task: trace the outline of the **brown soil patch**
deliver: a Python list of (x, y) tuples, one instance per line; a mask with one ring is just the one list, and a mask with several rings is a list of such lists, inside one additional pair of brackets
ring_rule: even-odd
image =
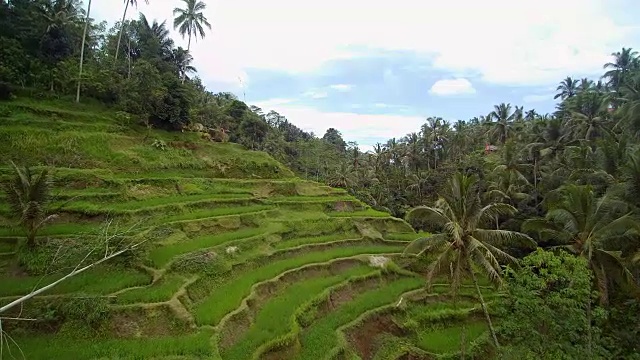
[(156, 307), (143, 309), (137, 308), (129, 308), (115, 313), (111, 319), (108, 326), (111, 334), (121, 338), (149, 337), (158, 336), (167, 336), (183, 334), (190, 331), (187, 323), (181, 323), (167, 306), (158, 306)]
[(353, 212), (354, 208), (353, 203), (345, 201), (339, 201), (335, 203), (334, 202), (333, 209), (334, 211), (343, 212)]
[(286, 360), (293, 359), (299, 350), (299, 343), (295, 343), (295, 345), (284, 347), (273, 349), (267, 352), (260, 355), (258, 360)]
[(327, 298), (318, 307), (318, 311), (315, 318), (320, 318), (344, 304), (350, 301), (360, 293), (373, 289), (379, 286), (382, 279), (376, 276), (362, 280), (353, 282), (331, 292)]
[(403, 335), (403, 331), (393, 320), (393, 316), (390, 314), (382, 314), (377, 316), (373, 316), (363, 321), (361, 324), (354, 328), (348, 330), (347, 337), (359, 355), (364, 360), (369, 360), (374, 357), (379, 348), (379, 344), (377, 340), (378, 336), (383, 333), (386, 333), (398, 336)]
[(221, 331), (219, 337), (220, 335), (219, 347), (220, 345), (221, 350), (227, 349), (241, 339), (243, 335), (247, 332), (251, 325), (251, 320), (246, 310), (242, 312), (233, 316), (226, 322)]

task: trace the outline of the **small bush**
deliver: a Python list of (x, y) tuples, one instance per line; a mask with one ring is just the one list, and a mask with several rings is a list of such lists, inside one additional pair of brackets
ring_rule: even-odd
[(10, 84), (6, 82), (0, 81), (0, 101), (12, 100), (13, 96), (13, 90)]
[(152, 142), (152, 147), (153, 147), (160, 150), (167, 150), (167, 146), (165, 142), (162, 140), (155, 139), (153, 143)]
[(107, 320), (109, 319), (109, 305), (107, 300), (102, 297), (78, 297), (64, 303), (62, 306), (62, 312), (67, 320), (73, 320), (80, 321), (93, 328), (97, 328)]

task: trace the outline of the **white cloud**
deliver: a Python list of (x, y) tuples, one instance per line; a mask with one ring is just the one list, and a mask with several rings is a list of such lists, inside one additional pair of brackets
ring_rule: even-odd
[(431, 94), (443, 96), (455, 95), (468, 94), (474, 94), (476, 91), (471, 83), (467, 79), (463, 78), (459, 78), (455, 79), (445, 79), (435, 82), (432, 86), (429, 91)]
[(350, 84), (333, 84), (335, 85), (330, 85), (329, 88), (330, 88), (337, 91), (346, 92), (351, 90), (354, 86)]
[(549, 101), (553, 99), (553, 95), (545, 94), (547, 95), (528, 95), (523, 97), (523, 102), (528, 103), (534, 103), (538, 102)]
[[(322, 2), (302, 2), (298, 0), (240, 0), (208, 2), (205, 13), (213, 27), (204, 40), (192, 41), (195, 64), (204, 80), (219, 81), (236, 84), (239, 76), (246, 80), (248, 69), (268, 69), (293, 73), (310, 72), (331, 60), (366, 56), (372, 50), (408, 51), (422, 57), (425, 63), (458, 74), (477, 74), (485, 81), (503, 84), (545, 84), (555, 82), (569, 74), (576, 75), (598, 73), (612, 51), (632, 45), (627, 37), (628, 29), (615, 23), (608, 15), (615, 11), (622, 11), (606, 0), (464, 0), (436, 1), (395, 0), (391, 2), (360, 0), (326, 0)], [(149, 6), (140, 1), (138, 9), (150, 18), (167, 19), (170, 28), (173, 20), (172, 10), (177, 4), (172, 0), (153, 0)], [(94, 4), (93, 16), (113, 23), (120, 18), (123, 4), (102, 1)], [(384, 79), (393, 83), (394, 73), (385, 71)], [(173, 36), (182, 46), (187, 45), (173, 30)], [(131, 9), (129, 17), (137, 17), (135, 9)], [(434, 36), (416, 36), (429, 33)]]
[(314, 90), (311, 90), (304, 93), (303, 94), (304, 97), (308, 97), (314, 99), (318, 99), (325, 98), (328, 96), (327, 92)]
[(420, 128), (424, 121), (423, 117), (413, 116), (389, 115), (373, 115), (344, 112), (324, 112), (305, 106), (286, 104), (271, 106), (270, 101), (258, 102), (254, 104), (266, 112), (272, 109), (287, 117), (289, 121), (306, 131), (311, 131), (321, 137), (329, 127), (334, 127), (341, 132), (345, 141), (355, 141), (363, 148), (368, 149), (377, 142), (385, 142), (392, 137), (401, 137)]

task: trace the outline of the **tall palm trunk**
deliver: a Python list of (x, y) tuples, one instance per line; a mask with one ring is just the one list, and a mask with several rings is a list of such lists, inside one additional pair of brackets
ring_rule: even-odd
[(488, 312), (487, 306), (482, 295), (475, 273), (471, 267), (471, 263), (469, 263), (471, 275), (477, 294), (487, 322), (492, 339), (496, 349), (499, 349), (499, 345), (494, 327), (493, 326), (490, 316)]
[(118, 58), (119, 49), (121, 41), (121, 40), (125, 26), (125, 20), (128, 7), (130, 1), (128, 0), (127, 0), (125, 5), (125, 9), (123, 14), (121, 28), (119, 34), (116, 48), (115, 59), (116, 61)]
[(76, 97), (76, 103), (79, 103), (80, 99), (81, 87), (83, 68), (84, 53), (86, 38), (88, 27), (91, 8), (91, 0), (89, 0), (88, 3), (87, 11), (83, 33), (80, 57), (79, 72)]
[[(189, 54), (190, 49), (191, 37), (191, 32), (189, 32), (189, 37), (188, 42), (187, 53)], [(182, 75), (182, 83), (183, 85), (186, 79), (186, 68)]]

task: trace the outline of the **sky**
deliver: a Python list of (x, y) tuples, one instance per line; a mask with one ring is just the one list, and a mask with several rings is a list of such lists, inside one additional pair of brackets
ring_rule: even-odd
[[(213, 26), (204, 39), (192, 40), (191, 50), (199, 76), (211, 92), (230, 91), (248, 103), (262, 108), (264, 112), (275, 110), (299, 127), (321, 137), (330, 126), (339, 129), (346, 141), (357, 141), (364, 150), (379, 142), (417, 132), (428, 116), (439, 116), (449, 121), (464, 120), (489, 113), (495, 104), (506, 102), (544, 113), (553, 111), (555, 86), (566, 76), (597, 79), (602, 73), (603, 64), (611, 60), (610, 54), (624, 47), (640, 48), (640, 25), (632, 20), (640, 13), (640, 3), (636, 0), (395, 0), (391, 1), (369, 0), (203, 0), (207, 6), (205, 15)], [(166, 20), (176, 43), (186, 48), (187, 41), (174, 31), (172, 10), (185, 4), (180, 0), (150, 0), (149, 6), (140, 0), (137, 8), (129, 8), (128, 18), (137, 18), (140, 11), (149, 19)], [(124, 3), (115, 1), (92, 2), (92, 17), (113, 24), (122, 17)]]

